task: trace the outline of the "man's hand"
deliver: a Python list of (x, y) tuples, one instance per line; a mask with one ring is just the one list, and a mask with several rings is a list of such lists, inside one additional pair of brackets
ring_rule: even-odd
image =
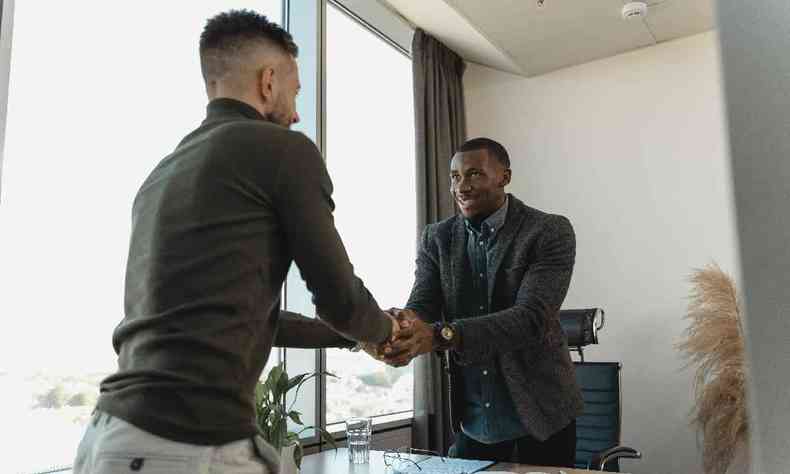
[(362, 349), (373, 358), (377, 360), (383, 360), (385, 348), (389, 347), (391, 343), (397, 339), (401, 331), (401, 323), (396, 316), (397, 313), (395, 307), (385, 312), (391, 320), (392, 326), (391, 335), (387, 340), (379, 344), (367, 343), (362, 344)]
[(394, 316), (388, 312), (385, 312), (391, 320), (392, 326), (391, 336), (387, 342), (390, 343), (394, 342), (398, 337), (401, 330), (401, 325), (398, 318)]
[(401, 329), (409, 327), (413, 321), (420, 319), (418, 315), (413, 310), (407, 309), (391, 308), (385, 312), (399, 321)]
[(376, 360), (383, 361), (383, 348), (385, 344), (378, 345), (371, 343), (363, 343), (362, 348), (369, 356)]
[(415, 312), (408, 309), (391, 308), (385, 312), (391, 317), (393, 323), (392, 334), (389, 340), (377, 345), (369, 343), (363, 345), (363, 350), (376, 360), (382, 361), (394, 367), (407, 366), (413, 358), (419, 355), (433, 351), (433, 330), (431, 326), (423, 322)]
[(398, 338), (383, 350), (383, 361), (388, 364), (395, 367), (400, 367), (409, 364), (414, 357), (433, 351), (434, 345), (434, 332), (432, 327), (420, 319), (413, 311), (407, 310), (402, 310), (398, 315), (401, 327)]

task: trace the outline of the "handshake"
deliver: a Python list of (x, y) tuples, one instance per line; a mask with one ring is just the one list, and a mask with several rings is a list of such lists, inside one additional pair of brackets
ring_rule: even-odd
[(434, 336), (432, 326), (424, 322), (413, 310), (392, 308), (385, 312), (392, 320), (392, 333), (389, 339), (379, 344), (367, 343), (362, 345), (363, 350), (375, 359), (394, 367), (401, 367), (409, 364), (413, 358), (432, 351), (434, 347)]

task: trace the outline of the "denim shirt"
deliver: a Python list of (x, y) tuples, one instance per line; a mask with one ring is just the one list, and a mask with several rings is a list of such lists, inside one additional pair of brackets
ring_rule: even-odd
[[(491, 360), (484, 363), (463, 367), (463, 386), (465, 403), (462, 418), (462, 430), (468, 436), (481, 443), (490, 444), (516, 439), (527, 435), (527, 431), (520, 420), (496, 360)], [(478, 317), (490, 313), (488, 294), (489, 285), (493, 285), (495, 277), (493, 270), (489, 264), (491, 255), (497, 244), (496, 238), (506, 219), (508, 203), (507, 199), (503, 206), (482, 222), (478, 229), (467, 219), (466, 224), (468, 237), (467, 244), (467, 253), (473, 277), (468, 288), (464, 289), (464, 304), (462, 313), (466, 318)]]

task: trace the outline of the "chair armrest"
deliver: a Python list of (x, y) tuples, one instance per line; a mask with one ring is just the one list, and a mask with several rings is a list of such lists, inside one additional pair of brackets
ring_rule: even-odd
[(641, 459), (642, 457), (641, 453), (633, 448), (622, 446), (616, 446), (600, 452), (593, 455), (588, 465), (588, 469), (592, 470), (603, 471), (604, 467), (608, 462), (621, 458)]

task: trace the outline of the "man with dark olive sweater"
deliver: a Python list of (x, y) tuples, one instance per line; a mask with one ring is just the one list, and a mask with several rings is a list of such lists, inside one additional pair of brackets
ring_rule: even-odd
[[(248, 11), (233, 11), (210, 18), (200, 39), (201, 64), (209, 101), (205, 121), (153, 170), (135, 197), (126, 277), (125, 316), (113, 333), (112, 343), (118, 355), (118, 371), (103, 381), (97, 409), (80, 445), (74, 467), (74, 473), (110, 473), (119, 467), (146, 472), (278, 472), (278, 455), (255, 434), (253, 390), (273, 346), (304, 347), (352, 347), (356, 342), (379, 345), (393, 340), (399, 330), (397, 322), (381, 310), (354, 271), (333, 223), (332, 184), (320, 154), (309, 138), (288, 128), (299, 120), (294, 104), (299, 85), (295, 46), (290, 35), (261, 15)], [(296, 263), (314, 298), (319, 320), (279, 310), (281, 288), (292, 261)]]

